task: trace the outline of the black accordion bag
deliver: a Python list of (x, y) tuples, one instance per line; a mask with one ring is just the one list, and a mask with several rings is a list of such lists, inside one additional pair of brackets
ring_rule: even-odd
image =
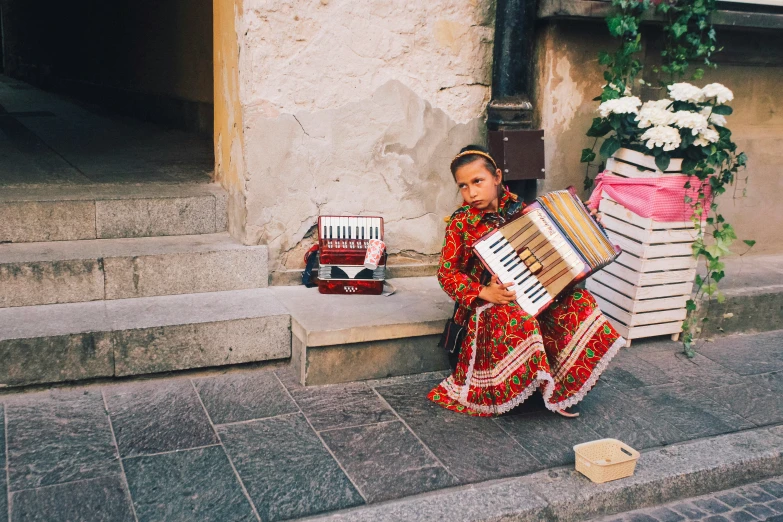
[[(467, 332), (467, 328), (466, 327), (455, 322), (453, 314), (452, 318), (447, 321), (439, 342), (438, 345), (452, 355), (457, 355)], [(454, 315), (458, 308), (458, 304), (455, 304)]]

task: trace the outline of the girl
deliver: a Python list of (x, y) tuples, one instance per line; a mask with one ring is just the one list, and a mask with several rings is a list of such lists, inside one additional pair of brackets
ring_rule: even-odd
[(484, 147), (472, 145), (462, 149), (451, 163), (451, 170), (465, 203), (449, 218), (437, 277), (442, 288), (459, 305), (454, 321), (468, 326), (454, 372), (429, 393), (428, 398), (447, 409), (478, 416), (492, 416), (501, 414), (520, 404), (536, 390), (540, 389), (548, 409), (569, 417), (578, 416), (565, 410), (582, 400), (624, 341), (607, 321), (588, 292), (582, 289), (566, 290), (559, 299), (536, 318), (527, 315), (516, 303), (514, 294), (494, 276), (486, 286), (480, 283), (483, 265), (472, 253), (473, 242), (522, 211), (524, 204), (502, 186), (502, 173)]

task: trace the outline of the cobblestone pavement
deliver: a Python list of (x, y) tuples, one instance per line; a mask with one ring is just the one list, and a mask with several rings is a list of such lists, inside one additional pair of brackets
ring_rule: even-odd
[(517, 475), (573, 463), (573, 444), (606, 437), (619, 438), (639, 450), (783, 422), (783, 331), (724, 338), (702, 346), (696, 359), (684, 359), (676, 342), (635, 342), (631, 349), (622, 350), (593, 391), (579, 407), (581, 418), (567, 419), (544, 410), (540, 397), (533, 397), (514, 412), (496, 419), (474, 418), (444, 410), (426, 399), (426, 393), (445, 375), (436, 374), (308, 388), (298, 385), (286, 366), (242, 368), (20, 393), (6, 390), (0, 400), (0, 492), (0, 522), (38, 520), (139, 521), (186, 521), (283, 520), (388, 500), (452, 486)]
[(737, 488), (654, 507), (595, 520), (594, 522), (671, 522), (699, 520), (705, 522), (752, 522), (756, 521), (783, 522), (783, 476), (775, 479), (767, 480)]

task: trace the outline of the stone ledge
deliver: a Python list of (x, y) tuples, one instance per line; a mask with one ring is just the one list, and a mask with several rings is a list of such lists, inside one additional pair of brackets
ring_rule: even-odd
[(197, 294), (0, 309), (0, 386), (13, 386), (68, 381), (90, 378), (140, 374), (288, 358), (291, 354), (290, 317), (267, 288)]
[(437, 521), (441, 520), (482, 521), (514, 520), (519, 521), (556, 520), (563, 522), (580, 521), (722, 490), (783, 474), (783, 425), (703, 439), (643, 452), (632, 477), (596, 485), (570, 467), (556, 468), (514, 478), (458, 487), (306, 519), (326, 521), (368, 521), (379, 522), (403, 520)]
[(301, 384), (323, 384), (406, 374), (444, 369), (448, 365), (445, 355), (437, 345), (437, 339), (453, 310), (453, 303), (441, 289), (434, 277), (393, 279), (395, 294), (388, 296), (343, 295), (321, 295), (316, 288), (292, 287), (274, 287), (270, 289), (291, 314), (293, 343), (292, 362), (297, 370)]
[[(557, 18), (578, 19), (597, 19), (602, 20), (614, 10), (610, 2), (606, 1), (584, 0), (577, 1), (569, 0), (542, 0), (538, 5), (538, 18), (543, 19)], [(736, 11), (724, 9), (719, 9), (713, 16), (713, 24), (718, 27), (741, 27), (759, 29), (783, 29), (783, 14), (777, 11), (768, 10), (762, 11), (763, 6), (753, 6), (759, 9), (758, 11)], [(642, 20), (657, 22), (664, 22), (663, 15), (646, 15)]]
[(0, 247), (0, 307), (23, 306), (90, 301), (104, 299), (115, 299), (234, 290), (266, 287), (268, 283), (267, 265), (268, 257), (266, 246), (244, 246), (234, 240), (225, 232), (192, 236), (175, 236), (9, 244)]

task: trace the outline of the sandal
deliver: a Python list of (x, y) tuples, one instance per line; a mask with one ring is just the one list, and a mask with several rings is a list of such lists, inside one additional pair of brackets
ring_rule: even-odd
[(568, 412), (564, 409), (560, 409), (562, 410), (557, 410), (556, 412), (561, 415), (568, 418), (574, 418), (579, 417), (580, 413), (574, 413)]

